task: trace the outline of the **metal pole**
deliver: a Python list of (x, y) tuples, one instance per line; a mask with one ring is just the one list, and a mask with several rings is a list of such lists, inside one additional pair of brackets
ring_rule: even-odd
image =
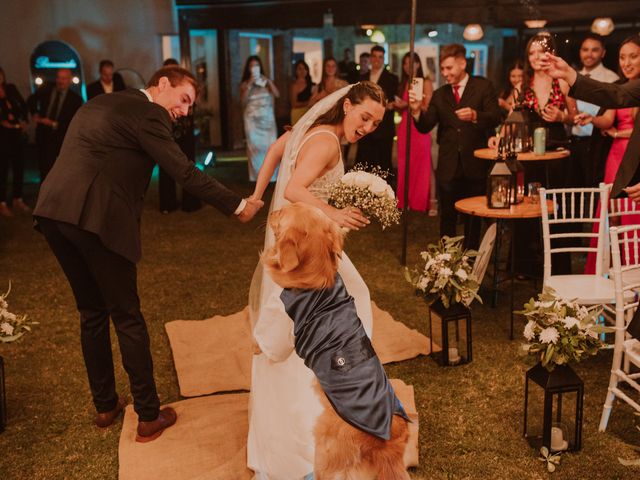
[[(406, 266), (407, 253), (408, 231), (409, 222), (408, 217), (409, 182), (410, 178), (410, 161), (411, 133), (413, 121), (410, 108), (408, 105), (407, 110), (407, 128), (406, 143), (403, 192), (398, 192), (403, 195), (404, 202), (403, 207), (403, 233), (401, 262), (402, 266)], [(413, 63), (416, 21), (417, 0), (411, 0), (410, 46), (409, 57), (409, 74), (407, 82), (407, 92), (411, 87), (414, 74), (413, 70), (414, 61)]]

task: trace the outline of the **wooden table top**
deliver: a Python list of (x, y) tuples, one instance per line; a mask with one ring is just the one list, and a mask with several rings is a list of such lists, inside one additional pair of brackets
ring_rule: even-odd
[[(531, 203), (529, 197), (525, 197), (524, 202), (516, 205), (512, 205), (509, 209), (493, 209), (488, 207), (486, 196), (476, 196), (459, 200), (455, 204), (455, 209), (463, 213), (479, 217), (499, 219), (517, 219), (536, 218), (541, 217), (541, 209), (539, 203)], [(548, 199), (549, 209), (553, 208), (552, 202)]]
[[(561, 149), (559, 150), (554, 150), (548, 151), (543, 155), (536, 155), (532, 152), (518, 153), (518, 161), (539, 161), (556, 160), (568, 157), (570, 155), (570, 151), (566, 149)], [(478, 149), (473, 152), (475, 157), (487, 160), (495, 160), (497, 156), (497, 150), (490, 148), (485, 148), (481, 149)]]

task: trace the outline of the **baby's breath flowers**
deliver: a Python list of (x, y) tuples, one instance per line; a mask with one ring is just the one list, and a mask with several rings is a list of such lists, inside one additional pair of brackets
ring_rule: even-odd
[(329, 187), (329, 203), (333, 206), (340, 209), (352, 206), (360, 209), (365, 216), (377, 220), (383, 229), (399, 223), (400, 217), (400, 211), (397, 207), (397, 203), (393, 189), (385, 180), (389, 173), (376, 166), (367, 171), (364, 165), (356, 165), (354, 169), (344, 175), (340, 180)]

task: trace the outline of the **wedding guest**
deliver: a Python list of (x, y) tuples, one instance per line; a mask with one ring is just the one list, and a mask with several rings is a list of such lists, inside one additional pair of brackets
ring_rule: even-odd
[(359, 69), (358, 71), (360, 76), (362, 76), (368, 74), (370, 70), (370, 55), (368, 52), (364, 52), (360, 54), (359, 59), (359, 63), (358, 65)]
[[(14, 85), (6, 82), (4, 70), (0, 67), (0, 215), (7, 217), (13, 216), (12, 209), (24, 212), (30, 212), (29, 207), (24, 203), (22, 196), (24, 169), (23, 147), (25, 130), (27, 125), (27, 105), (17, 89)], [(9, 168), (12, 173), (12, 199), (7, 198), (7, 183)], [(11, 209), (7, 203), (11, 200)]]
[[(261, 60), (258, 56), (253, 55), (248, 57), (245, 64), (240, 87), (240, 93), (243, 110), (244, 127), (247, 146), (249, 181), (256, 181), (258, 172), (264, 160), (268, 148), (277, 139), (277, 130), (274, 109), (274, 98), (278, 98), (280, 94), (273, 81), (265, 76)], [(276, 171), (271, 181), (275, 181), (277, 175)]]
[(339, 89), (347, 85), (347, 82), (341, 79), (339, 73), (338, 65), (333, 57), (329, 57), (324, 60), (321, 81), (316, 87), (314, 92), (309, 102), (309, 106), (312, 106), (319, 101)]
[[(567, 126), (572, 125), (574, 116), (577, 112), (575, 99), (568, 97), (569, 86), (566, 82), (553, 79), (542, 70), (542, 59), (545, 52), (556, 50), (555, 40), (548, 32), (542, 32), (533, 36), (528, 42), (526, 48), (525, 76), (523, 82), (523, 106), (529, 113), (529, 119), (532, 129), (543, 127), (547, 130), (547, 145), (551, 148), (568, 146)], [(543, 266), (539, 260), (542, 246), (540, 242), (540, 220), (522, 220), (514, 225), (516, 272), (533, 276), (541, 276)], [(533, 161), (525, 165), (527, 182), (538, 182), (552, 189), (573, 186), (574, 181), (570, 175), (571, 159), (566, 159), (551, 162), (546, 166)], [(558, 253), (553, 256), (553, 275), (571, 274), (571, 258), (569, 253)], [(571, 226), (566, 224), (553, 226), (554, 233), (567, 232), (571, 231)], [(558, 246), (566, 240), (557, 240)], [(547, 176), (550, 182), (546, 185)]]
[[(593, 155), (592, 142), (592, 136), (594, 129), (592, 123), (578, 122), (572, 127), (571, 146), (573, 169), (573, 177), (576, 181), (576, 186), (587, 187), (594, 187), (600, 182), (604, 175), (604, 163), (600, 164), (598, 160), (599, 156)], [(617, 81), (619, 77), (616, 73), (604, 66), (602, 62), (606, 52), (603, 38), (599, 35), (590, 32), (584, 38), (581, 44), (579, 52), (582, 65), (580, 73), (596, 80), (609, 83)], [(577, 111), (590, 116), (596, 115), (600, 109), (597, 105), (577, 100)]]
[[(591, 124), (613, 139), (609, 153), (605, 164), (604, 177), (598, 180), (611, 185), (616, 177), (633, 131), (633, 126), (638, 114), (638, 107), (628, 107), (620, 109), (608, 109), (600, 115), (592, 116), (583, 112), (576, 116), (576, 120), (580, 126)], [(640, 79), (640, 35), (633, 35), (622, 42), (619, 52), (619, 68), (626, 82)], [(620, 225), (640, 224), (640, 215), (625, 214), (620, 217)], [(595, 274), (595, 255), (591, 251), (587, 257), (587, 262), (585, 266), (585, 274)], [(622, 210), (630, 210), (632, 205), (622, 204)], [(591, 246), (597, 246), (597, 239), (592, 239)]]
[[(474, 150), (485, 146), (490, 135), (501, 119), (501, 113), (496, 92), (491, 82), (483, 77), (471, 76), (466, 72), (466, 48), (458, 43), (442, 46), (440, 53), (440, 66), (441, 74), (448, 83), (435, 90), (426, 113), (422, 111), (422, 102), (415, 100), (414, 92), (409, 93), (411, 111), (418, 131), (426, 133), (438, 125), (439, 160), (436, 174), (440, 209), (440, 235), (456, 236), (457, 214), (454, 203), (460, 199), (485, 194), (488, 162), (474, 156)], [(480, 221), (478, 217), (466, 216), (465, 221), (465, 244), (467, 248), (478, 248), (480, 236)]]
[(307, 111), (309, 107), (309, 101), (311, 97), (314, 84), (311, 79), (309, 65), (303, 60), (298, 60), (294, 65), (295, 78), (290, 87), (291, 117), (291, 125), (294, 125)]
[[(414, 51), (413, 62), (410, 62), (410, 53), (405, 54), (402, 61), (402, 73), (398, 95), (395, 102), (397, 110), (401, 112), (402, 118), (397, 130), (398, 180), (397, 188), (398, 208), (404, 208), (407, 135), (407, 124), (409, 120), (408, 109), (408, 92), (409, 88), (408, 81), (411, 68), (414, 76), (423, 80), (422, 89), (422, 100), (421, 111), (425, 113), (433, 94), (433, 86), (430, 78), (425, 78), (419, 56)], [(408, 204), (409, 208), (416, 211), (425, 212), (430, 208), (429, 202), (431, 179), (431, 133), (420, 133), (411, 120), (411, 133)]]
[(101, 94), (124, 90), (125, 86), (124, 81), (119, 73), (114, 73), (114, 63), (110, 60), (102, 60), (99, 64), (99, 79), (87, 85), (87, 99), (89, 100)]
[(354, 61), (353, 60), (351, 50), (350, 48), (345, 48), (343, 52), (343, 58), (338, 64), (338, 68), (340, 73), (340, 77), (349, 84), (352, 84), (357, 82), (359, 78), (359, 74)]
[(72, 81), (72, 72), (68, 69), (58, 69), (56, 76), (56, 81), (54, 85), (46, 85), (42, 87), (34, 94), (32, 112), (36, 126), (35, 139), (38, 151), (38, 165), (40, 173), (40, 181), (43, 182), (54, 164), (59, 153), (68, 127), (76, 112), (82, 105), (82, 98), (70, 89)]
[(385, 48), (375, 44), (370, 51), (371, 70), (367, 73), (361, 75), (360, 80), (373, 82), (381, 87), (388, 101), (383, 121), (375, 131), (360, 140), (357, 147), (356, 162), (380, 167), (385, 170), (392, 171), (392, 153), (394, 137), (396, 133), (394, 121), (394, 114), (395, 104), (393, 100), (397, 94), (399, 81), (397, 76), (385, 69), (384, 59), (385, 55)]
[(507, 74), (507, 78), (505, 83), (505, 87), (500, 94), (498, 99), (500, 107), (501, 107), (506, 115), (507, 115), (513, 111), (515, 105), (519, 98), (522, 91), (522, 84), (524, 73), (523, 65), (521, 60), (517, 60), (509, 67)]
[(140, 221), (146, 192), (156, 162), (188, 190), (227, 215), (235, 214), (239, 221), (249, 221), (263, 203), (254, 199), (245, 200), (197, 168), (185, 156), (172, 138), (171, 120), (187, 115), (196, 97), (197, 81), (189, 71), (175, 67), (165, 67), (154, 74), (144, 90), (131, 89), (97, 97), (82, 107), (72, 121), (57, 161), (42, 185), (34, 212), (37, 227), (43, 234), (69, 281), (80, 315), (81, 344), (96, 413), (94, 423), (99, 427), (108, 427), (118, 418), (125, 406), (125, 399), (117, 395), (111, 348), (109, 318), (113, 321), (125, 370), (128, 374), (138, 421), (136, 441), (152, 441), (176, 421), (176, 413), (170, 406), (161, 410), (154, 378), (150, 342), (137, 291), (137, 263), (141, 257)]

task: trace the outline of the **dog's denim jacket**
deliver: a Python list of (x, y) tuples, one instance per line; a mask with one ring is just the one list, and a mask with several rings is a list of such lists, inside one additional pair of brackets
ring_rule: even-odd
[(295, 349), (304, 362), (315, 374), (328, 399), (339, 416), (353, 426), (384, 440), (389, 440), (391, 433), (391, 423), (394, 413), (410, 421), (392, 387), (357, 314), (354, 300), (348, 293), (340, 276), (336, 273), (336, 280), (333, 288), (320, 290), (302, 289), (284, 289), (280, 296), (286, 311), (294, 323)]

